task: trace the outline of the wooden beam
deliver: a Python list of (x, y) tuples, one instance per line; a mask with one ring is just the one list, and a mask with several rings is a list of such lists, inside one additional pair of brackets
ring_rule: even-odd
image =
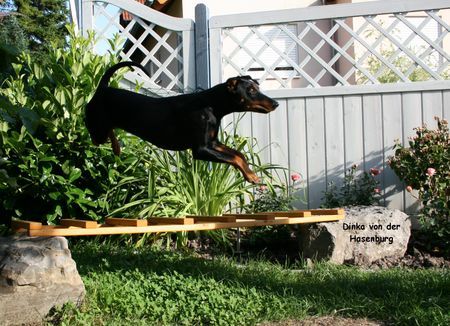
[(256, 213), (252, 214), (223, 214), (223, 216), (233, 216), (237, 219), (245, 219), (264, 220), (274, 220), (275, 218), (275, 216), (270, 214), (262, 213)]
[(136, 219), (116, 218), (108, 218), (104, 221), (107, 225), (124, 226), (133, 226), (138, 227), (145, 226), (149, 225), (146, 219)]
[(99, 226), (99, 224), (95, 221), (84, 220), (72, 219), (61, 219), (60, 224), (60, 225), (65, 226), (70, 226), (84, 228), (89, 229), (98, 228)]
[(224, 222), (229, 223), (236, 222), (236, 217), (232, 216), (198, 216), (190, 215), (185, 217), (193, 218), (196, 224), (197, 223), (201, 222), (205, 223)]
[(286, 211), (270, 212), (269, 214), (276, 217), (307, 217), (312, 216), (312, 215), (311, 211), (297, 210), (294, 210), (290, 211)]
[(13, 229), (17, 229), (36, 230), (42, 229), (42, 223), (38, 222), (31, 221), (13, 220), (12, 219), (11, 226)]
[(316, 210), (311, 210), (312, 215), (343, 215), (345, 214), (345, 210), (343, 209), (318, 209)]
[(179, 218), (159, 217), (151, 217), (153, 218), (148, 218), (147, 220), (149, 224), (166, 225), (190, 225), (194, 224), (194, 219), (192, 218)]

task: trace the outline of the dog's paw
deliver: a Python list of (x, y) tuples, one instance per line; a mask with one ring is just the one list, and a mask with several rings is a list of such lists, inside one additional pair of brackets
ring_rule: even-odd
[(260, 182), (260, 179), (255, 173), (251, 172), (252, 173), (248, 173), (244, 175), (244, 176), (247, 181), (256, 185), (257, 184)]

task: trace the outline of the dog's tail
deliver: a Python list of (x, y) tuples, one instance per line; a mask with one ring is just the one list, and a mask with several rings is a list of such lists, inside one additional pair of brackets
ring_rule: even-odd
[(100, 81), (98, 88), (101, 88), (108, 87), (110, 79), (116, 71), (124, 67), (138, 67), (148, 75), (148, 73), (145, 67), (144, 68), (141, 64), (131, 61), (125, 61), (117, 64), (107, 69)]

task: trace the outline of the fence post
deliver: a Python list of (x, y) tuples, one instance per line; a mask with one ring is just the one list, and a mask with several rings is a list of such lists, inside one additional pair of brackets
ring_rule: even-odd
[(207, 7), (203, 4), (198, 4), (195, 8), (195, 42), (196, 72), (196, 85), (197, 89), (206, 89), (210, 87), (210, 65), (209, 42), (209, 11)]
[(81, 30), (83, 36), (87, 36), (87, 31), (93, 29), (93, 17), (94, 13), (93, 8), (93, 2), (90, 0), (79, 0), (81, 3), (81, 26), (79, 26)]

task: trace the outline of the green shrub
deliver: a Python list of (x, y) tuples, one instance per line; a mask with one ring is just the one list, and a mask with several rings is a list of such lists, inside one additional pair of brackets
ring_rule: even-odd
[[(53, 46), (48, 49), (48, 64), (42, 67), (34, 62), (34, 58), (25, 53), (21, 54), (17, 63), (13, 65), (14, 73), (4, 81), (0, 90), (0, 216), (38, 220), (50, 223), (61, 217), (71, 217), (99, 219), (104, 207), (104, 202), (98, 199), (106, 193), (110, 186), (126, 169), (131, 161), (135, 159), (126, 149), (120, 158), (115, 157), (107, 146), (101, 147), (92, 146), (89, 135), (84, 125), (84, 107), (93, 94), (97, 84), (107, 67), (118, 61), (115, 52), (102, 56), (94, 55), (91, 50), (94, 39), (93, 34), (87, 38), (77, 37), (72, 30), (68, 47), (63, 49)], [(113, 39), (111, 43), (113, 49), (117, 49), (118, 39)]]
[(344, 178), (342, 185), (338, 188), (335, 183), (331, 182), (328, 185), (328, 189), (324, 192), (323, 207), (330, 208), (360, 205), (373, 205), (378, 203), (380, 195), (380, 188), (378, 188), (378, 182), (375, 177), (381, 173), (381, 170), (372, 167), (369, 172), (364, 171), (363, 173), (357, 174), (358, 165), (354, 164), (347, 172)]
[(415, 129), (416, 133), (414, 137), (409, 140), (409, 147), (404, 147), (399, 141), (394, 145), (395, 154), (389, 161), (390, 166), (400, 178), (406, 183), (409, 193), (414, 189), (418, 191), (418, 195), (423, 205), (419, 217), (424, 230), (428, 232), (437, 239), (444, 248), (450, 244), (450, 135), (447, 121), (436, 118), (437, 124), (437, 130), (430, 129), (426, 126)]

